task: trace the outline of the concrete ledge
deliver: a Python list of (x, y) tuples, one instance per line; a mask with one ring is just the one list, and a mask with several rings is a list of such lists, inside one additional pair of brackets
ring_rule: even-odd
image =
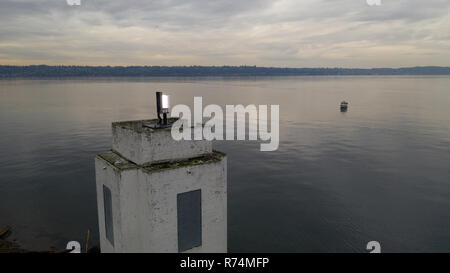
[(205, 154), (201, 156), (191, 158), (175, 160), (168, 161), (162, 162), (158, 162), (146, 165), (138, 165), (130, 161), (123, 157), (119, 154), (114, 151), (109, 151), (99, 154), (95, 157), (104, 161), (110, 165), (114, 170), (121, 171), (135, 169), (140, 169), (147, 173), (163, 171), (185, 167), (215, 163), (219, 162), (226, 157), (225, 153), (215, 150), (214, 150), (209, 154)]

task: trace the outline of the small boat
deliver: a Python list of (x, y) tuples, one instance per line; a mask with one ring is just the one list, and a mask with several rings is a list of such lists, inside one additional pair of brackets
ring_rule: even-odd
[(340, 108), (343, 109), (347, 109), (348, 107), (348, 102), (344, 101), (342, 101), (340, 105)]

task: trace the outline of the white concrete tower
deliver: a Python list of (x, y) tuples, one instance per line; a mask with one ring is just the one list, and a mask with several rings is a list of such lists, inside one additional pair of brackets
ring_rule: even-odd
[(171, 136), (171, 128), (156, 128), (157, 120), (141, 120), (139, 121), (116, 122), (112, 124), (113, 141), (112, 150), (96, 156), (95, 161), (100, 246), (102, 252), (227, 252), (227, 162), (225, 154), (212, 150), (212, 142), (203, 140), (197, 141), (175, 141)]

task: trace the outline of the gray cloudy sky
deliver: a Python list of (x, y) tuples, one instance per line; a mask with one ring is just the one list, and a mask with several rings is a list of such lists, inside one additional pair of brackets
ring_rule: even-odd
[(382, 6), (370, 6), (363, 0), (189, 0), (81, 0), (81, 6), (68, 6), (66, 0), (0, 0), (0, 64), (129, 65), (242, 65), (308, 67), (392, 67), (426, 65), (450, 66), (450, 0), (382, 0)]

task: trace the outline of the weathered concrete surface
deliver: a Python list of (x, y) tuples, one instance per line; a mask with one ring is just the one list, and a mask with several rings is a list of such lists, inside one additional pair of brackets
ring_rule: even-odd
[[(202, 193), (202, 245), (185, 252), (227, 252), (227, 162), (225, 154), (215, 151), (201, 156), (188, 159), (172, 159), (163, 163), (156, 163), (144, 166), (135, 164), (113, 151), (111, 151), (97, 156), (95, 160), (96, 169), (97, 193), (101, 252), (178, 252), (177, 221), (177, 194), (200, 189)], [(103, 184), (111, 190), (114, 232), (114, 246), (106, 239), (103, 197)]]
[[(137, 182), (137, 174), (138, 166), (132, 163), (112, 152), (110, 152), (100, 155), (95, 158), (96, 180), (97, 200), (100, 240), (100, 247), (103, 252), (116, 252), (123, 248), (121, 245), (127, 237), (123, 238), (122, 227), (122, 211), (127, 212), (126, 209), (122, 209), (121, 200), (121, 188), (124, 184)], [(104, 206), (103, 189), (103, 184), (111, 190), (112, 200), (113, 223), (114, 235), (114, 246), (106, 239)]]
[(184, 159), (204, 155), (212, 152), (212, 143), (206, 140), (190, 141), (185, 140), (181, 141), (175, 141), (171, 136), (171, 128), (161, 129), (152, 129), (150, 127), (156, 124), (157, 120), (140, 120), (138, 121), (132, 121), (116, 122), (112, 124), (112, 149), (129, 160), (139, 165), (148, 165), (157, 162), (161, 162), (176, 159)]

